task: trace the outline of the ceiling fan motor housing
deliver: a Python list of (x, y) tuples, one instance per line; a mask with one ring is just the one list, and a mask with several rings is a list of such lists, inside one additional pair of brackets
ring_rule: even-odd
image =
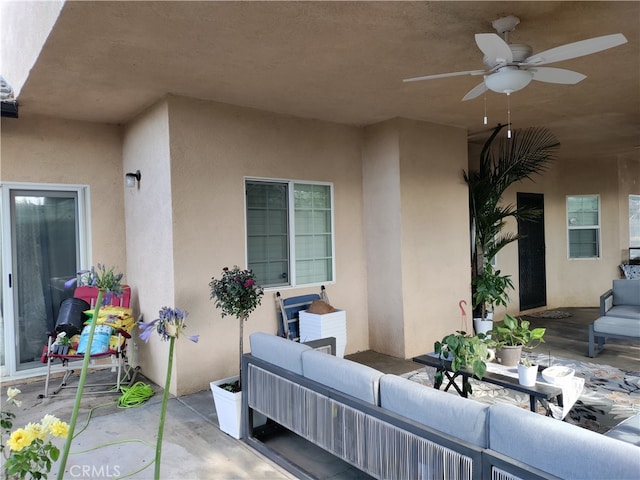
[[(517, 64), (524, 62), (527, 58), (531, 56), (533, 52), (532, 48), (526, 44), (508, 44), (513, 56), (512, 62), (508, 63), (508, 65), (512, 65)], [(500, 63), (498, 59), (485, 56), (483, 58), (483, 62), (490, 70)]]

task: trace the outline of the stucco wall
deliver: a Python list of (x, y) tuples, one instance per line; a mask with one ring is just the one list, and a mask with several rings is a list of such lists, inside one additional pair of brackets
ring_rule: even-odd
[(69, 121), (38, 116), (21, 115), (20, 119), (2, 119), (2, 140), (1, 147), (2, 169), (2, 182), (21, 182), (89, 185), (91, 204), (90, 212), (92, 264), (100, 263), (114, 266), (124, 272), (126, 265), (123, 190), (123, 174), (121, 157), (122, 133), (120, 127), (81, 122)]
[[(244, 208), (244, 176), (333, 182), (335, 209), (336, 283), (326, 285), (331, 304), (347, 311), (347, 354), (368, 348), (366, 273), (362, 227), (361, 133), (358, 128), (285, 116), (239, 107), (170, 96), (169, 103), (173, 213), (175, 291), (175, 304), (190, 312), (188, 326), (190, 334), (201, 334), (197, 346), (185, 340), (178, 342), (177, 390), (180, 394), (207, 388), (209, 381), (238, 373), (238, 325), (234, 318), (222, 318), (211, 300), (208, 284), (212, 276), (219, 277), (223, 267), (237, 265), (246, 267)], [(248, 337), (254, 331), (277, 332), (275, 290), (267, 289), (260, 306), (245, 325), (245, 350), (249, 350)], [(319, 285), (310, 288), (279, 289), (284, 297), (319, 291)]]
[(389, 121), (365, 128), (365, 142), (363, 148), (363, 172), (364, 218), (368, 274), (368, 300), (370, 349), (390, 355), (404, 356), (404, 317), (401, 237), (402, 225), (400, 185), (400, 141), (397, 122)]
[(459, 300), (470, 302), (468, 239), (468, 210), (467, 189), (460, 172), (467, 166), (466, 132), (459, 129), (415, 121), (397, 119), (365, 128), (365, 146), (363, 156), (366, 236), (369, 274), (369, 301), (370, 345), (373, 350), (395, 356), (407, 358), (432, 350), (434, 341), (462, 327)]
[[(127, 126), (123, 144), (123, 161), (125, 173), (140, 170), (142, 175), (139, 187), (126, 188), (124, 192), (128, 259), (127, 266), (127, 276), (133, 288), (135, 315), (142, 314), (146, 322), (154, 320), (163, 306), (173, 307), (175, 298), (171, 174), (171, 162), (169, 144), (169, 127), (168, 108), (166, 102), (162, 101), (141, 115)], [(140, 365), (145, 375), (160, 385), (164, 386), (168, 354), (168, 342), (161, 341), (160, 336), (153, 334), (147, 345), (134, 335), (133, 361)], [(176, 393), (177, 377), (174, 373), (170, 389), (172, 393)], [(175, 362), (179, 361), (176, 354)]]
[[(470, 280), (468, 191), (461, 172), (467, 165), (466, 130), (422, 122), (401, 120), (401, 134), (400, 163), (402, 207), (402, 262), (406, 357), (410, 358), (433, 350), (433, 343), (447, 334), (462, 329), (470, 333)], [(466, 301), (469, 315), (469, 327), (463, 325), (459, 304), (461, 300)]]

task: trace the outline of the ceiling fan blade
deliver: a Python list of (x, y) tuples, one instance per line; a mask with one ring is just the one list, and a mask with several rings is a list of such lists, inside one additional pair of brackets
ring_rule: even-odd
[(527, 69), (533, 73), (533, 80), (550, 83), (561, 84), (576, 84), (586, 78), (586, 75), (571, 70), (548, 67), (542, 67), (538, 68), (536, 67)]
[(480, 34), (476, 34), (475, 37), (476, 43), (479, 48), (487, 58), (494, 60), (499, 63), (509, 63), (513, 61), (513, 55), (511, 49), (507, 43), (495, 33), (484, 33)]
[(482, 75), (487, 72), (484, 70), (474, 70), (470, 71), (465, 71), (440, 74), (425, 76), (415, 77), (402, 80), (406, 83), (410, 82), (443, 78), (458, 76), (473, 75)]
[(465, 101), (473, 99), (481, 95), (487, 91), (488, 89), (485, 83), (483, 81), (471, 90), (463, 97), (462, 101)]
[(621, 45), (628, 42), (626, 38), (622, 33), (614, 34), (597, 37), (564, 45), (532, 55), (525, 60), (522, 65), (541, 65), (571, 59), (591, 54)]

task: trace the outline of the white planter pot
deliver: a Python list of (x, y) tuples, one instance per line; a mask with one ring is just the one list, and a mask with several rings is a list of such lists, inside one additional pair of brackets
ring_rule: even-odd
[(533, 365), (529, 367), (521, 364), (518, 364), (519, 383), (524, 386), (535, 386), (538, 372), (538, 365)]
[(473, 318), (474, 330), (477, 335), (481, 333), (485, 334), (493, 328), (493, 320), (489, 319)]
[[(220, 429), (225, 433), (237, 439), (241, 439), (242, 427), (242, 392), (230, 392), (220, 387), (220, 385), (236, 382), (239, 376), (235, 376), (215, 381), (209, 383), (212, 392)], [(254, 427), (265, 424), (267, 418), (258, 412), (254, 412)]]
[(299, 312), (300, 341), (305, 342), (330, 337), (336, 337), (336, 356), (342, 358), (344, 355), (347, 340), (346, 321), (346, 314), (344, 310), (337, 310), (334, 312), (320, 315), (318, 314), (309, 313), (305, 310)]

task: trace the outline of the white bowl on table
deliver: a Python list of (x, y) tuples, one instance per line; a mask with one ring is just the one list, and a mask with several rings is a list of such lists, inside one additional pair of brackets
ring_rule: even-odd
[(545, 369), (541, 372), (543, 378), (546, 382), (557, 385), (564, 383), (573, 377), (575, 373), (575, 370), (571, 368), (562, 366), (553, 366)]

